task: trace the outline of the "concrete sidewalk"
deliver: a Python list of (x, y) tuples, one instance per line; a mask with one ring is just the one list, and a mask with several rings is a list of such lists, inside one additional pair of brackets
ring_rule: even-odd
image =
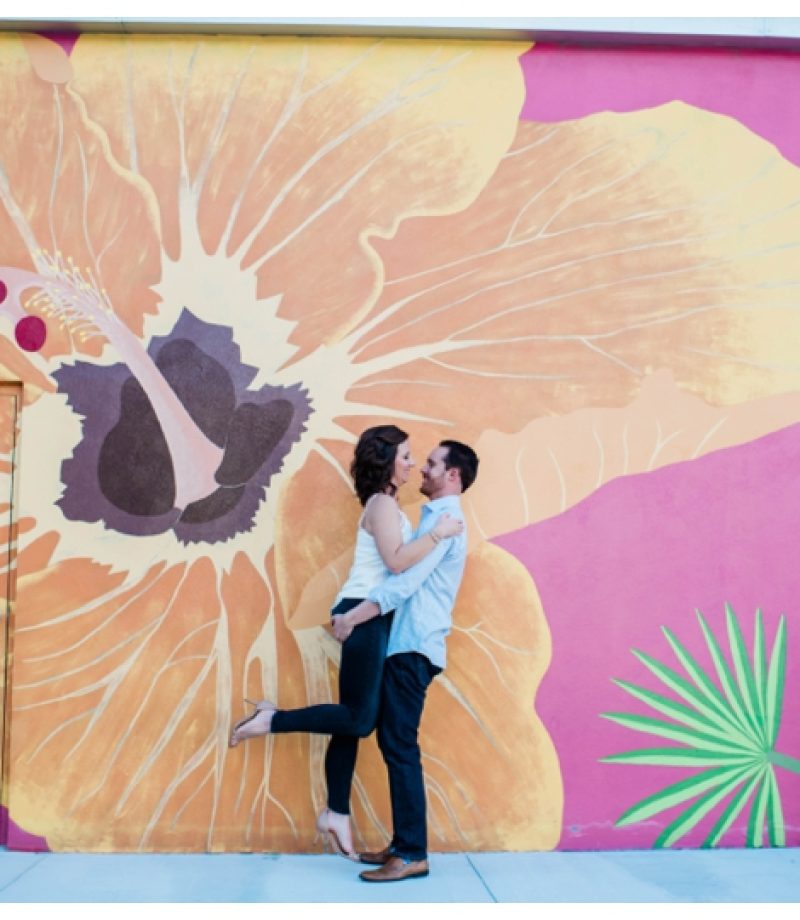
[(93, 855), (10, 852), (0, 847), (0, 903), (87, 902), (227, 902), (334, 903), (467, 902), (471, 903), (688, 902), (800, 902), (800, 849), (762, 850), (668, 851), (432, 854), (430, 877), (397, 883), (367, 884), (358, 879), (360, 867), (339, 857), (314, 855), (192, 854)]

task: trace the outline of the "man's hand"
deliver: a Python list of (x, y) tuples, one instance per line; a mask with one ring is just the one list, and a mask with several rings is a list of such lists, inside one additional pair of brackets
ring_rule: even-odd
[(349, 617), (348, 613), (334, 615), (332, 618), (332, 630), (335, 637), (342, 644), (350, 635), (354, 629), (354, 625)]

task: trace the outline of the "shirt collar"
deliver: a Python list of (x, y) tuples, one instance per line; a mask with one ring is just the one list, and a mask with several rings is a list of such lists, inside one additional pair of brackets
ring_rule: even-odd
[(461, 511), (460, 495), (447, 495), (430, 501), (426, 504), (422, 506), (422, 514), (449, 510)]

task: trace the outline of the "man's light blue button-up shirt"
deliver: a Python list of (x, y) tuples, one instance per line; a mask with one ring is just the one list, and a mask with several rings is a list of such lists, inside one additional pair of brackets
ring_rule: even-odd
[[(369, 592), (368, 599), (379, 605), (382, 614), (395, 610), (386, 657), (403, 652), (417, 652), (423, 654), (436, 666), (444, 668), (446, 660), (445, 638), (449, 634), (452, 623), (452, 611), (464, 571), (467, 546), (466, 532), (458, 536), (442, 540), (424, 559), (401, 574), (389, 576), (383, 583)], [(459, 496), (451, 495), (435, 499), (423, 506), (419, 525), (414, 535), (415, 539), (431, 530), (442, 513), (449, 512), (453, 517), (463, 520)]]

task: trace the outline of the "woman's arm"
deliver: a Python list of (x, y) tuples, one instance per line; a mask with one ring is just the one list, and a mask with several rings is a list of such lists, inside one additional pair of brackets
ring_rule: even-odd
[(399, 513), (395, 500), (387, 495), (376, 495), (370, 502), (364, 517), (363, 525), (375, 540), (378, 551), (390, 572), (396, 574), (406, 570), (429, 554), (442, 539), (457, 535), (463, 531), (463, 523), (448, 514), (442, 514), (432, 530), (416, 539), (407, 543), (403, 542)]

